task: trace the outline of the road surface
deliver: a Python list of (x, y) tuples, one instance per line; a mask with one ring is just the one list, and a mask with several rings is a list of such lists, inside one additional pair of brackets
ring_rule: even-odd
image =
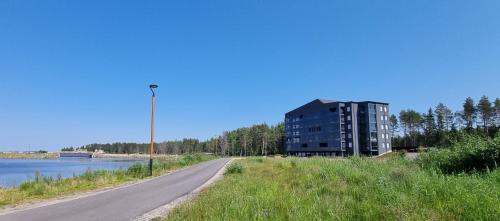
[(131, 220), (148, 212), (171, 202), (178, 198), (191, 192), (203, 184), (216, 174), (230, 159), (219, 159), (206, 162), (144, 182), (118, 189), (107, 191), (94, 195), (46, 206), (0, 215), (0, 220), (17, 221), (80, 221), (105, 220), (109, 221), (116, 220)]

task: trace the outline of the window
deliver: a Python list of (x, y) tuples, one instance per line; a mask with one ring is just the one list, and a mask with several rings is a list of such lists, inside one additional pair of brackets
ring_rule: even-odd
[(387, 107), (385, 105), (384, 110), (386, 113), (387, 111)]
[(350, 125), (352, 124), (348, 124), (348, 129), (350, 130), (352, 126)]
[(351, 107), (347, 107), (347, 112), (350, 112), (351, 111)]
[(384, 118), (383, 116), (379, 117), (381, 118), (381, 122), (382, 120), (383, 122)]
[(351, 116), (347, 116), (347, 120), (351, 120)]
[(385, 143), (382, 143), (382, 147), (385, 148), (386, 148), (386, 147)]
[(309, 130), (307, 131), (312, 132), (320, 132), (321, 131), (321, 127), (312, 127), (307, 129)]
[(380, 107), (380, 111), (382, 112), (383, 111), (383, 107), (381, 105)]
[(293, 143), (297, 143), (300, 142), (300, 137), (294, 137), (293, 139)]
[(319, 146), (322, 147), (328, 147), (328, 143), (320, 143)]
[(390, 146), (390, 143), (387, 143), (387, 147), (389, 150)]
[(308, 146), (308, 144), (306, 143), (304, 143), (300, 146), (303, 148), (307, 148)]
[(350, 132), (348, 135), (349, 140), (350, 139), (352, 139), (352, 134)]
[(384, 116), (386, 122), (388, 120), (388, 116), (386, 116), (388, 115)]
[(385, 129), (388, 130), (389, 129), (387, 124), (386, 126), (385, 124)]
[(352, 148), (352, 142), (349, 142), (348, 146), (349, 144), (349, 148)]
[(383, 130), (384, 129), (384, 125), (380, 125), (380, 129)]
[(375, 105), (373, 104), (368, 104), (368, 109), (369, 113), (375, 113), (376, 111)]

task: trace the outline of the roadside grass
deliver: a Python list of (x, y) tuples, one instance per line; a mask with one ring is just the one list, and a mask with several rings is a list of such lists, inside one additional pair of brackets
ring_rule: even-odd
[(328, 158), (288, 158), (284, 159), (252, 158), (236, 161), (243, 168), (241, 173), (226, 173), (224, 179), (202, 192), (198, 198), (173, 210), (166, 219), (171, 220), (497, 220), (500, 215), (500, 170), (494, 170), (484, 173), (464, 173), (449, 175), (433, 170), (427, 170), (420, 167), (417, 162), (407, 160), (396, 153), (382, 160), (363, 158), (336, 159)]
[[(75, 193), (93, 190), (117, 185), (125, 182), (138, 180), (149, 177), (149, 168), (148, 164), (134, 164), (126, 170), (120, 170), (110, 171), (106, 170), (88, 171), (79, 176), (65, 179), (59, 178), (46, 177), (37, 172), (34, 179), (23, 183), (19, 186), (14, 188), (0, 188), (0, 208), (4, 207), (8, 205), (13, 205), (58, 197), (65, 196)], [(214, 156), (202, 154), (181, 155), (177, 160), (173, 159), (164, 161), (156, 160), (153, 165), (153, 175), (156, 176), (162, 175), (170, 171), (198, 163), (216, 158)]]

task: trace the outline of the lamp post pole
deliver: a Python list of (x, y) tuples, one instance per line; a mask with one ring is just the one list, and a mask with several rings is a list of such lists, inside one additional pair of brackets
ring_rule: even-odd
[(155, 93), (154, 89), (155, 89), (159, 86), (153, 84), (149, 86), (152, 93), (152, 97), (151, 101), (152, 103), (151, 122), (151, 134), (150, 153), (150, 159), (149, 163), (150, 175), (151, 177), (153, 175), (153, 171), (154, 147), (154, 122), (155, 104)]

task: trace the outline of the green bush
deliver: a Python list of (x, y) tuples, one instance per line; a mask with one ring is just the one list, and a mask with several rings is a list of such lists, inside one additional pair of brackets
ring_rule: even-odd
[(418, 161), (422, 168), (435, 169), (442, 172), (448, 174), (464, 172), (483, 172), (498, 168), (500, 161), (500, 134), (499, 134), (493, 139), (486, 138), (476, 135), (468, 135), (460, 142), (455, 144), (452, 148), (440, 149), (434, 149), (426, 153), (423, 153), (419, 156)]
[(225, 174), (234, 174), (238, 173), (239, 174), (243, 173), (244, 169), (242, 165), (238, 163), (234, 163), (230, 165), (226, 168), (224, 175)]
[(149, 170), (148, 165), (143, 164), (139, 163), (136, 163), (128, 168), (127, 173), (129, 173), (133, 177), (138, 178), (142, 178), (148, 176), (149, 176)]

